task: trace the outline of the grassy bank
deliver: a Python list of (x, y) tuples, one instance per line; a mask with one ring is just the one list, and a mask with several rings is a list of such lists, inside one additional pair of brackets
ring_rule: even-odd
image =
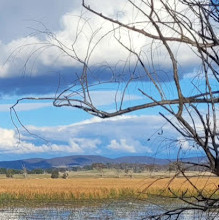
[[(74, 171), (70, 171), (69, 174), (69, 178), (101, 178), (99, 177), (108, 178), (130, 178), (130, 176), (136, 179), (151, 178), (155, 178), (172, 177), (177, 173), (174, 171), (170, 172), (162, 171), (155, 171), (157, 172), (151, 171), (146, 171), (138, 173), (130, 172), (132, 173), (126, 173), (122, 170), (118, 172), (118, 170), (114, 169), (105, 169), (104, 168), (102, 172), (98, 172), (100, 171), (93, 169), (95, 170)], [(192, 171), (187, 171), (186, 174), (188, 176), (202, 176), (207, 177), (212, 176), (212, 174), (208, 172)], [(29, 174), (27, 175), (27, 179), (33, 179), (40, 178), (38, 179), (50, 178), (52, 174), (46, 173), (44, 174)], [(21, 174), (16, 174), (12, 176), (15, 179), (22, 179), (25, 177)], [(4, 174), (0, 174), (0, 179), (6, 179), (6, 175)], [(183, 176), (181, 175), (180, 175), (178, 176)]]
[[(46, 178), (44, 179), (0, 179), (0, 202), (2, 205), (17, 204), (15, 203), (28, 205), (35, 204), (65, 203), (74, 203), (84, 201), (99, 201), (107, 199), (124, 199), (147, 198), (156, 195), (168, 196), (171, 194), (168, 187), (178, 195), (180, 195), (187, 190), (187, 195), (197, 195), (198, 192), (183, 178), (177, 178), (170, 183), (170, 178), (167, 178), (155, 181), (154, 177), (145, 179), (141, 178), (136, 179), (124, 178), (82, 178), (60, 179), (54, 179)], [(193, 184), (205, 194), (208, 195), (217, 189), (218, 185), (219, 179), (215, 177), (210, 178), (206, 177), (200, 178), (194, 177), (190, 179)], [(219, 197), (219, 191), (214, 195)]]

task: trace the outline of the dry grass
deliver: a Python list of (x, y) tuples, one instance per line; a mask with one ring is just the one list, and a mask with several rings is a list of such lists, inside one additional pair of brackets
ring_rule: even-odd
[[(16, 201), (50, 202), (69, 201), (73, 202), (78, 201), (109, 199), (123, 199), (140, 197), (145, 198), (152, 195), (158, 195), (169, 196), (170, 194), (169, 187), (178, 195), (187, 190), (188, 190), (187, 195), (196, 195), (197, 192), (191, 184), (183, 178), (176, 178), (170, 184), (170, 178), (160, 179), (162, 180), (156, 180), (153, 178), (140, 179), (118, 178), (86, 178), (56, 179), (44, 178), (46, 179), (0, 179), (0, 200), (5, 202)], [(195, 186), (205, 194), (209, 194), (218, 189), (219, 178), (215, 177), (210, 178), (206, 177), (198, 178), (193, 176), (190, 180)], [(216, 194), (216, 196), (219, 196), (218, 190)]]

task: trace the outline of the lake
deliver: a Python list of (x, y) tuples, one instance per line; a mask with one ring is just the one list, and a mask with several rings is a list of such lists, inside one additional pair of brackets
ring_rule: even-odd
[[(135, 201), (133, 202), (115, 201), (105, 204), (98, 205), (92, 206), (93, 205), (69, 206), (64, 207), (59, 206), (49, 207), (27, 208), (4, 208), (0, 209), (0, 219), (3, 220), (60, 220), (108, 220), (134, 220), (147, 219), (150, 214), (158, 214), (161, 210), (160, 206), (144, 203), (146, 202)], [(209, 216), (203, 216), (202, 217), (200, 213), (188, 212), (182, 216), (178, 219), (185, 220), (190, 220), (195, 219), (199, 220), (214, 219), (219, 219), (218, 217), (212, 218), (213, 214), (210, 219)]]

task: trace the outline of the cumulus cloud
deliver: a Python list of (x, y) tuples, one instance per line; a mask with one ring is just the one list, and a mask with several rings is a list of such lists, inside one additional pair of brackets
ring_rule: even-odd
[(3, 64), (1, 64), (0, 67), (0, 78), (6, 77), (8, 72), (9, 72), (9, 67), (11, 66), (7, 63)]
[(109, 145), (107, 145), (107, 148), (115, 152), (115, 153), (117, 152), (134, 153), (141, 152), (143, 154), (152, 153), (152, 152), (151, 148), (143, 145), (144, 144), (137, 140), (136, 140), (133, 137), (125, 139), (122, 138), (117, 140), (115, 139), (111, 140)]
[(187, 140), (183, 137), (178, 137), (178, 143), (177, 143), (183, 151), (187, 151), (196, 150), (198, 149), (196, 148), (190, 144), (188, 140)]
[[(50, 155), (57, 153), (68, 155), (71, 154), (100, 154), (106, 156), (131, 155), (145, 155), (156, 156), (163, 155), (167, 156), (171, 150), (172, 157), (178, 152), (180, 147), (184, 153), (198, 149), (192, 147), (192, 144), (182, 137), (161, 117), (154, 115), (144, 116), (128, 115), (107, 119), (93, 118), (77, 123), (63, 126), (43, 127), (27, 126), (27, 129), (37, 136), (31, 136), (24, 131), (20, 130), (21, 134), (21, 138), (19, 139), (17, 134), (14, 130), (4, 129), (0, 129), (1, 136), (0, 143), (0, 151), (3, 153), (21, 154), (36, 153)], [(40, 137), (48, 141), (48, 143), (43, 142), (38, 138)]]
[[(8, 86), (12, 89), (12, 84), (20, 79), (16, 87), (13, 91), (17, 93), (41, 92), (55, 91), (54, 83), (56, 87), (59, 80), (59, 73), (63, 74), (69, 84), (78, 78), (76, 76), (81, 74), (80, 68), (81, 64), (71, 57), (75, 57), (75, 51), (81, 60), (84, 60), (88, 53), (92, 51), (92, 55), (90, 60), (90, 64), (95, 66), (89, 77), (92, 80), (106, 79), (110, 80), (114, 72), (123, 80), (127, 81), (133, 71), (132, 67), (136, 60), (126, 49), (122, 47), (114, 37), (117, 36), (125, 43), (129, 45), (138, 53), (141, 49), (145, 55), (145, 63), (153, 55), (153, 65), (159, 65), (159, 69), (166, 68), (168, 72), (170, 60), (165, 49), (150, 40), (139, 34), (129, 32), (121, 28), (110, 33), (103, 38), (100, 38), (115, 27), (108, 22), (91, 13), (84, 11), (79, 4), (75, 4), (74, 9), (60, 17), (62, 28), (54, 31), (54, 35), (36, 36), (21, 37), (6, 43), (0, 43), (0, 51), (2, 55), (0, 62), (0, 73), (2, 92), (6, 91)], [(120, 20), (125, 23), (133, 22), (134, 18), (138, 21), (144, 20), (141, 14), (136, 12), (126, 1), (120, 1), (113, 0), (109, 1), (85, 1), (95, 9), (102, 12), (106, 15)], [(192, 50), (184, 44), (177, 44), (171, 43), (172, 48), (176, 54), (178, 62), (184, 68), (195, 65), (198, 61)], [(92, 76), (101, 62), (106, 65), (111, 64), (115, 67), (115, 70), (103, 70), (103, 74), (98, 74), (98, 76)], [(157, 71), (161, 80), (169, 80), (165, 73)], [(10, 84), (9, 81), (4, 88), (4, 80), (9, 78), (17, 80)], [(24, 70), (28, 79), (23, 79), (19, 78), (22, 74)], [(26, 87), (25, 85), (37, 85), (38, 89), (33, 86)], [(72, 45), (75, 38), (74, 51), (72, 49)], [(152, 33), (155, 29), (147, 27)], [(137, 74), (142, 77), (141, 69)], [(150, 45), (151, 49), (146, 48), (145, 45)], [(99, 42), (93, 51), (92, 47)], [(61, 47), (61, 50), (53, 46), (54, 45)], [(66, 50), (67, 54), (63, 53), (62, 49)], [(145, 81), (149, 79), (144, 74)], [(159, 3), (156, 3), (156, 7), (160, 7)], [(93, 36), (93, 42), (89, 41)], [(121, 69), (123, 69), (123, 73), (121, 77)], [(8, 63), (5, 62), (9, 56)], [(81, 17), (81, 10), (84, 15)], [(49, 85), (53, 82), (53, 86)], [(89, 20), (90, 24), (86, 21)], [(126, 68), (120, 68), (121, 66)]]
[[(72, 135), (77, 136), (94, 138), (95, 137), (103, 137), (109, 141), (109, 142), (113, 139), (122, 139), (120, 138), (126, 139), (130, 138), (138, 140), (147, 140), (155, 131), (159, 129), (164, 125), (165, 121), (161, 117), (153, 115), (144, 116), (128, 115), (123, 115), (125, 116), (120, 116), (112, 118), (106, 119), (97, 118), (93, 118), (77, 123), (69, 125), (64, 126), (52, 127), (40, 127), (42, 128), (32, 126), (28, 128), (34, 133), (41, 135), (45, 138), (51, 140), (49, 139), (54, 139), (65, 140)], [(56, 134), (58, 132), (63, 135), (56, 136)], [(170, 126), (166, 126), (166, 130), (171, 128)]]
[(110, 144), (106, 147), (109, 149), (116, 151), (122, 151), (132, 153), (136, 153), (136, 150), (134, 146), (127, 144), (127, 143), (126, 139), (120, 139), (119, 141), (115, 140), (111, 140)]
[[(96, 152), (104, 155), (127, 154), (151, 154), (156, 152), (156, 148), (165, 137), (171, 135), (176, 136), (175, 132), (169, 125), (165, 125), (165, 121), (161, 117), (153, 115), (147, 116), (126, 115), (117, 117), (105, 119), (93, 118), (70, 125), (51, 127), (44, 127), (26, 126), (33, 133), (53, 143), (67, 143), (77, 153), (82, 153), (87, 154)], [(157, 135), (163, 126), (164, 136)], [(152, 141), (148, 141), (149, 138)]]
[(0, 128), (1, 137), (0, 142), (0, 150), (4, 155), (4, 153), (11, 154), (21, 154), (40, 153), (44, 153), (48, 154), (51, 153), (55, 153), (62, 152), (71, 154), (86, 153), (91, 154), (91, 152), (94, 153), (97, 148), (98, 145), (102, 142), (98, 139), (75, 138), (73, 138), (73, 139), (69, 137), (68, 144), (57, 144), (53, 143), (49, 144), (36, 144), (35, 143), (30, 141), (34, 141), (34, 139), (29, 138), (31, 139), (26, 138), (22, 135), (20, 136), (13, 130)]
[(0, 146), (3, 148), (8, 149), (6, 148), (11, 148), (17, 145), (18, 142), (14, 131), (12, 130), (11, 130), (0, 128), (1, 137), (0, 142)]
[(69, 142), (70, 147), (72, 150), (72, 152), (77, 153), (85, 153), (85, 154), (91, 151), (89, 150), (93, 150), (94, 151), (94, 153), (97, 148), (97, 146), (101, 144), (101, 141), (98, 139), (94, 139), (78, 138), (72, 138), (74, 139), (70, 139)]

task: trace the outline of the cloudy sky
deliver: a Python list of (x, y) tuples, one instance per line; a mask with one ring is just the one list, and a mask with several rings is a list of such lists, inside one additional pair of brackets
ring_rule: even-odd
[[(161, 109), (157, 108), (136, 112), (119, 117), (103, 120), (92, 116), (82, 111), (68, 107), (58, 108), (53, 107), (50, 101), (29, 100), (20, 102), (15, 108), (16, 112), (10, 112), (10, 107), (15, 104), (18, 99), (25, 97), (53, 97), (64, 89), (72, 86), (82, 72), (80, 63), (71, 58), (74, 54), (71, 49), (74, 42), (74, 49), (80, 59), (86, 57), (88, 45), (93, 46), (103, 34), (113, 29), (112, 24), (96, 17), (82, 8), (80, 0), (46, 0), (22, 0), (18, 1), (10, 0), (0, 0), (0, 127), (0, 160), (8, 160), (35, 157), (49, 157), (79, 154), (95, 154), (112, 157), (131, 155), (141, 155), (161, 157), (174, 157), (179, 149), (175, 146), (181, 145), (185, 152), (196, 155), (198, 151), (191, 149), (190, 144), (181, 138), (158, 114)], [(89, 79), (91, 83), (95, 83), (95, 76), (102, 82), (109, 80), (112, 76), (113, 70), (125, 82), (129, 77), (135, 66), (134, 60), (118, 42), (114, 35), (119, 34), (114, 32), (99, 42), (89, 61), (96, 75)], [(126, 91), (126, 95), (123, 98), (123, 90), (127, 85), (123, 83), (119, 84), (112, 83), (95, 86), (91, 93), (93, 103), (102, 109), (110, 111), (119, 106), (117, 101), (123, 99), (123, 105), (128, 106), (145, 103), (145, 99), (138, 90), (138, 86), (152, 93), (156, 93), (146, 77), (131, 84)], [(189, 85), (199, 62), (189, 49), (184, 46), (175, 45), (180, 68), (180, 77), (186, 93), (192, 93)], [(91, 6), (110, 16), (114, 16), (123, 20), (134, 19), (129, 16), (132, 11), (123, 0), (119, 2), (115, 0), (107, 1), (96, 0), (95, 2), (87, 1)], [(168, 72), (169, 62), (165, 52), (161, 49), (156, 49), (156, 59), (154, 59), (154, 65), (160, 68), (160, 80), (167, 95), (172, 97), (175, 92), (173, 84)], [(152, 43), (141, 36), (121, 33), (123, 42), (129, 42), (137, 50), (141, 49), (144, 45)], [(56, 45), (61, 41), (69, 56), (51, 45)], [(113, 66), (114, 70), (107, 68), (108, 65)], [(89, 44), (91, 37), (95, 40)], [(145, 55), (149, 51), (145, 50)]]

